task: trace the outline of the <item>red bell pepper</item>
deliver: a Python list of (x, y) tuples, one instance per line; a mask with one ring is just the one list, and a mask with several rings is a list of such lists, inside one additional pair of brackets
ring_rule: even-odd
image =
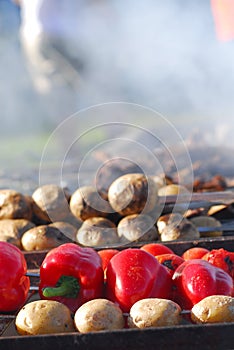
[(15, 311), (21, 307), (25, 304), (27, 298), (30, 285), (29, 277), (26, 276), (27, 266), (25, 258), (23, 254), (19, 248), (10, 243), (4, 242), (0, 242), (0, 312), (10, 312)]
[(222, 248), (218, 249), (214, 249), (209, 252), (201, 258), (209, 262), (213, 265), (222, 269), (228, 273), (233, 279), (234, 277), (234, 252), (230, 252)]
[(98, 251), (98, 253), (101, 258), (102, 262), (102, 266), (104, 273), (104, 279), (106, 279), (106, 269), (109, 262), (111, 258), (119, 252), (120, 251), (116, 249), (112, 249), (110, 248), (108, 249), (103, 249)]
[(159, 261), (159, 263), (163, 265), (167, 268), (170, 273), (171, 277), (173, 276), (174, 272), (177, 268), (178, 266), (184, 262), (184, 259), (181, 257), (173, 253), (174, 254), (169, 254), (170, 253), (166, 254), (162, 254), (154, 257)]
[(101, 258), (93, 248), (87, 247), (81, 247), (74, 243), (66, 243), (49, 251), (41, 265), (40, 270), (40, 274), (39, 293), (42, 299), (50, 299), (58, 301), (68, 306), (73, 313), (84, 303), (92, 299), (98, 298), (103, 296), (103, 291), (104, 277)]
[(124, 312), (128, 312), (133, 304), (140, 299), (154, 297), (165, 298), (169, 298), (171, 291), (171, 286), (172, 284), (170, 275), (166, 268), (158, 262), (153, 255), (143, 250), (136, 248), (130, 248), (121, 251), (112, 257), (107, 267), (106, 274), (107, 277), (106, 282), (106, 297), (119, 305)]
[(183, 263), (176, 269), (172, 278), (174, 286), (174, 301), (180, 305), (182, 309), (188, 309), (190, 310), (193, 306), (204, 298), (211, 295), (225, 295), (232, 296), (233, 288), (233, 281), (230, 275), (223, 270), (219, 268), (214, 266), (208, 262), (204, 260), (200, 259), (194, 259), (192, 260), (188, 260)]
[(193, 247), (188, 249), (182, 254), (182, 258), (185, 260), (200, 259), (207, 253), (209, 253), (209, 250), (205, 248), (201, 247)]
[(150, 253), (155, 256), (157, 255), (166, 254), (174, 254), (173, 250), (166, 246), (160, 243), (148, 243), (144, 245), (139, 248)]

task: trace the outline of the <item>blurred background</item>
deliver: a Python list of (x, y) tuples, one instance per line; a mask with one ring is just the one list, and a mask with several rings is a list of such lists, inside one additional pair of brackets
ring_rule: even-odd
[[(232, 165), (232, 151), (226, 150), (234, 146), (233, 130), (234, 106), (234, 6), (232, 0), (148, 0), (142, 1), (120, 0), (0, 0), (0, 113), (1, 117), (0, 134), (0, 187), (22, 186), (22, 178), (24, 178), (23, 191), (29, 191), (32, 186), (29, 179), (37, 179), (41, 153), (48, 138), (55, 128), (69, 116), (86, 107), (107, 102), (122, 101), (139, 104), (157, 110), (175, 126), (187, 143), (200, 151), (199, 146), (216, 148), (212, 155), (225, 149), (225, 161)], [(222, 156), (215, 163), (220, 166)]]

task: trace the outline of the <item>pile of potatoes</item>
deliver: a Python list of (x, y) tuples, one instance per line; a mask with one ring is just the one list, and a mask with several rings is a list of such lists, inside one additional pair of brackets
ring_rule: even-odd
[[(128, 314), (124, 314), (121, 310), (118, 305), (109, 300), (100, 298), (91, 300), (80, 306), (73, 315), (71, 313), (67, 306), (57, 301), (51, 300), (35, 300), (23, 306), (16, 316), (15, 325), (18, 334), (23, 335), (32, 335), (62, 333), (76, 332), (83, 333), (119, 330), (125, 328), (132, 328), (143, 329), (155, 327), (173, 327), (185, 323), (189, 323), (188, 318), (184, 319), (182, 310), (178, 304), (168, 299), (152, 298), (142, 299), (133, 304)], [(190, 317), (190, 322), (196, 324), (204, 324), (234, 322), (234, 298), (229, 296), (219, 295), (214, 295), (205, 298), (198, 303), (189, 311)]]
[[(205, 226), (220, 227), (220, 222), (213, 217), (206, 215), (198, 215), (192, 218), (188, 218), (182, 212), (175, 212), (163, 215), (160, 200), (163, 196), (172, 194), (187, 193), (185, 187), (170, 183), (161, 176), (148, 177), (141, 173), (124, 174), (113, 180), (108, 187), (97, 192), (98, 186), (84, 186), (79, 188), (72, 193), (54, 184), (43, 185), (37, 188), (31, 196), (22, 194), (10, 189), (0, 190), (0, 240), (9, 242), (26, 251), (43, 250), (51, 249), (63, 243), (74, 242), (82, 246), (89, 246), (93, 247), (122, 245), (134, 242), (188, 240), (198, 239), (202, 236), (196, 227)], [(215, 231), (205, 235), (213, 236), (222, 235), (222, 231)]]

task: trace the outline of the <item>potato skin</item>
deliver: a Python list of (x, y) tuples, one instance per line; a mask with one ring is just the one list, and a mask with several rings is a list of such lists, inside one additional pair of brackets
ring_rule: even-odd
[(39, 223), (46, 223), (54, 221), (62, 221), (70, 212), (68, 201), (66, 196), (66, 192), (60, 187), (54, 184), (48, 184), (37, 188), (32, 194), (33, 204), (33, 212), (35, 216)]
[(100, 193), (103, 198), (107, 199), (109, 186), (111, 185), (113, 181), (117, 179), (119, 177), (125, 174), (142, 172), (142, 169), (136, 164), (129, 160), (123, 158), (119, 158), (109, 159), (105, 157), (101, 159), (102, 163), (102, 166), (101, 166), (96, 174), (95, 179), (95, 186), (97, 189), (98, 193)]
[(189, 220), (185, 218), (179, 213), (170, 213), (172, 214), (167, 214), (163, 215), (158, 219), (157, 224), (158, 231), (160, 235), (161, 241), (186, 240), (200, 239), (200, 234), (195, 225)]
[(31, 251), (46, 250), (54, 248), (64, 243), (72, 242), (71, 241), (71, 239), (64, 235), (63, 232), (54, 226), (46, 225), (42, 225), (31, 228), (23, 234), (21, 238), (21, 242), (23, 250), (27, 251)]
[(121, 219), (117, 227), (117, 231), (119, 236), (121, 240), (121, 242), (127, 242), (140, 241), (138, 242), (147, 241), (151, 241), (159, 239), (157, 230), (154, 224), (154, 221), (150, 216), (146, 215), (133, 214), (125, 217)]
[(131, 215), (131, 214), (148, 213), (154, 210), (156, 206), (158, 198), (158, 188), (155, 182), (151, 177), (147, 177), (143, 174), (139, 173), (133, 174), (127, 174), (122, 176), (118, 178), (113, 182), (109, 188), (108, 195), (108, 199), (113, 209), (120, 214), (124, 216)]
[(221, 295), (213, 295), (207, 297), (203, 299), (198, 303), (194, 305), (191, 311), (191, 318), (193, 322), (198, 324), (213, 323), (234, 322), (234, 298), (229, 296)]
[(36, 300), (25, 305), (18, 313), (15, 320), (15, 325), (17, 332), (21, 335), (36, 335), (41, 334), (62, 333), (66, 333), (75, 331), (74, 322), (71, 316), (71, 313), (67, 306), (63, 304), (56, 301), (50, 300)]
[(164, 186), (159, 189), (158, 194), (160, 196), (166, 196), (173, 195), (184, 194), (188, 194), (189, 192), (184, 186), (176, 184), (169, 184)]
[(32, 218), (32, 208), (31, 203), (28, 198), (28, 197), (14, 190), (8, 189), (2, 189), (4, 190), (0, 190), (0, 220), (5, 219), (25, 219), (30, 221)]
[(21, 242), (21, 238), (24, 233), (35, 226), (35, 224), (28, 220), (24, 219), (3, 219), (1, 220), (0, 221), (0, 241), (3, 241), (11, 243), (15, 245), (19, 248), (22, 249)]
[(109, 220), (105, 218), (99, 217), (93, 217), (85, 220), (80, 228), (77, 232), (76, 239), (77, 243), (83, 246), (88, 246), (93, 247), (111, 245), (119, 242), (119, 238), (117, 234), (117, 230), (115, 224)]
[(70, 201), (70, 209), (73, 215), (77, 218), (82, 221), (94, 217), (108, 217), (109, 213), (113, 212), (108, 201), (102, 199), (94, 187), (90, 186), (84, 186), (77, 189), (72, 195)]
[(75, 241), (76, 239), (77, 228), (69, 223), (67, 222), (57, 221), (59, 222), (54, 222), (48, 225), (49, 227), (53, 227), (57, 229), (58, 230), (69, 239), (72, 241)]
[[(221, 222), (218, 220), (212, 217), (203, 215), (201, 215), (190, 219), (191, 222), (197, 227), (201, 226), (215, 227), (219, 227), (221, 226)], [(223, 232), (221, 231), (209, 231), (211, 232), (202, 233), (202, 232), (200, 233), (201, 237), (211, 237), (222, 236)]]
[(147, 298), (138, 301), (131, 307), (130, 312), (128, 318), (128, 326), (131, 328), (140, 328), (140, 329), (152, 327), (172, 326), (177, 325), (181, 322), (181, 310), (180, 306), (176, 303), (168, 299), (154, 298)]
[(110, 301), (106, 299), (94, 299), (87, 302), (82, 305), (76, 312), (74, 318), (75, 326), (78, 331), (82, 333), (95, 332), (105, 330), (111, 330), (120, 329), (124, 328), (125, 323), (123, 314), (121, 310), (117, 305)]

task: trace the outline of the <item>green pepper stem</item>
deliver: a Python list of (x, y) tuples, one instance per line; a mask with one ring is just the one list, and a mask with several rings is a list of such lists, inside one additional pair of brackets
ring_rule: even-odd
[(47, 287), (42, 290), (42, 293), (44, 297), (49, 298), (53, 297), (62, 296), (68, 298), (76, 298), (78, 295), (80, 288), (77, 278), (76, 278), (72, 276), (68, 276), (62, 275), (64, 276), (61, 276), (57, 283), (55, 287)]

